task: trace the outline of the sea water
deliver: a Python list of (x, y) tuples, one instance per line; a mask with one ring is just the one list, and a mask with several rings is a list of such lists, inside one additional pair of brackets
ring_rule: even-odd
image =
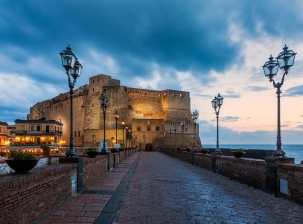
[[(303, 145), (301, 144), (283, 144), (282, 146), (282, 150), (286, 153), (285, 156), (290, 158), (294, 158), (296, 164), (301, 163), (301, 162), (303, 159)], [(219, 147), (222, 148), (230, 148), (232, 149), (241, 148), (245, 150), (246, 149), (252, 149), (271, 150), (276, 150), (276, 145), (274, 144), (220, 144)], [(216, 145), (214, 144), (203, 144), (203, 148), (216, 148)]]

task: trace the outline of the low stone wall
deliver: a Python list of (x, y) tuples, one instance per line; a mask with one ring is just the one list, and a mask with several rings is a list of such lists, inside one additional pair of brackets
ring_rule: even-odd
[[(94, 158), (83, 157), (79, 163), (56, 163), (48, 165), (35, 167), (30, 174), (14, 174), (12, 173), (0, 175), (0, 223), (33, 223), (62, 203), (77, 193), (77, 184), (79, 184), (76, 179), (79, 171), (79, 167), (83, 165), (83, 181), (82, 185), (86, 187), (107, 172), (106, 168), (108, 160), (108, 155), (99, 155)], [(124, 154), (123, 158), (125, 159), (135, 153), (136, 149), (132, 149), (120, 153)], [(110, 153), (111, 163), (111, 168), (113, 165), (114, 157), (113, 153)], [(115, 152), (115, 160), (117, 166), (119, 154)]]
[(99, 155), (95, 157), (97, 158), (84, 158), (83, 165), (83, 183), (84, 187), (86, 187), (91, 183), (98, 178), (107, 171), (107, 164), (108, 156), (106, 155)]
[[(303, 164), (278, 164), (277, 173), (277, 175), (279, 180), (278, 184), (280, 191), (280, 196), (284, 196), (289, 199), (290, 199), (295, 202), (303, 205), (303, 187), (302, 189), (303, 183)], [(285, 186), (280, 186), (282, 184)]]
[(231, 156), (221, 156), (215, 155), (216, 167), (216, 172), (221, 175), (225, 176), (233, 180), (236, 180), (240, 182), (261, 190), (265, 190), (266, 188), (265, 161), (263, 160), (255, 159), (235, 158)]
[(212, 164), (211, 155), (207, 154), (196, 153), (194, 157), (194, 164), (192, 165), (195, 165), (207, 170), (211, 171), (212, 169)]
[(36, 220), (52, 210), (55, 207), (72, 196), (72, 190), (71, 177), (77, 173), (77, 164), (52, 164), (54, 165), (34, 168), (31, 174), (8, 174), (0, 175), (0, 209), (1, 213), (0, 218), (0, 223), (32, 223)]
[[(191, 154), (190, 152), (167, 149), (162, 149), (164, 154), (177, 158), (210, 171), (217, 173), (230, 179), (239, 181), (239, 182), (267, 192), (276, 196), (284, 197), (295, 202), (303, 205), (303, 164), (296, 164), (289, 162), (291, 159), (286, 163), (279, 162), (279, 158), (275, 159), (270, 158), (269, 162), (263, 159), (243, 158), (234, 158), (234, 156), (227, 156), (215, 154), (207, 154), (197, 153)], [(274, 163), (268, 163), (272, 160), (277, 161)], [(272, 192), (272, 186), (276, 187)], [(283, 160), (288, 160), (288, 158), (284, 158)], [(274, 186), (272, 182), (272, 181), (274, 181)]]

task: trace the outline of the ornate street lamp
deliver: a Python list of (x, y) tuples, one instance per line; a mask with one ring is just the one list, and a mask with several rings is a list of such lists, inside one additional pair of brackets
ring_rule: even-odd
[(216, 148), (215, 153), (221, 153), (221, 150), (219, 148), (219, 135), (218, 122), (220, 107), (221, 107), (223, 103), (223, 99), (224, 99), (218, 92), (218, 95), (214, 97), (214, 98), (211, 102), (216, 114), (217, 122), (217, 137)]
[(178, 126), (176, 125), (174, 125), (175, 139), (175, 151), (176, 149), (176, 143), (177, 141), (176, 136), (176, 132), (178, 128)]
[(124, 132), (125, 126), (125, 122), (120, 122), (122, 123), (123, 137), (123, 150), (125, 148), (124, 139)]
[(106, 131), (105, 127), (106, 115), (106, 108), (107, 110), (109, 100), (108, 99), (104, 93), (103, 91), (101, 95), (99, 98), (101, 104), (103, 108), (104, 122), (104, 136), (103, 149), (100, 151), (105, 151), (106, 149), (105, 138), (106, 140)]
[(66, 157), (77, 158), (77, 156), (74, 147), (73, 125), (73, 89), (75, 85), (77, 79), (80, 75), (82, 67), (77, 58), (72, 51), (69, 45), (68, 46), (68, 47), (60, 53), (63, 67), (65, 68), (67, 76), (68, 76), (68, 83), (70, 90), (70, 147), (66, 154)]
[(117, 132), (118, 124), (119, 115), (117, 109), (114, 113), (116, 122), (116, 144), (118, 144)]
[(196, 109), (194, 112), (193, 110), (192, 117), (192, 118), (194, 122), (194, 146), (193, 151), (197, 151), (196, 142), (196, 122), (199, 116), (199, 113)]
[(184, 138), (184, 135), (183, 137), (184, 133), (185, 120), (182, 120), (180, 123), (182, 130), (182, 147), (180, 151), (183, 150), (184, 150), (184, 140), (183, 142)]
[[(293, 66), (295, 58), (296, 53), (292, 50), (288, 50), (288, 47), (285, 45), (282, 52), (275, 58), (278, 60), (273, 60), (273, 56), (270, 56), (269, 61), (268, 61), (262, 66), (264, 71), (264, 75), (268, 77), (270, 82), (273, 82), (273, 87), (278, 89), (277, 90), (277, 141), (276, 145), (277, 147), (274, 153), (275, 158), (276, 157), (284, 157), (285, 153), (282, 149), (281, 135), (280, 120), (280, 97), (281, 91), (280, 89), (284, 82), (285, 75), (287, 75), (290, 68), (291, 67)], [(273, 79), (273, 77), (277, 74), (279, 67), (284, 70), (284, 73), (282, 77), (281, 82), (276, 83)]]

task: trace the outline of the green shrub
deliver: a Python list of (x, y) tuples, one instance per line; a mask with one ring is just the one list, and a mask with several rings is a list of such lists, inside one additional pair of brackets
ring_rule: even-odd
[(89, 148), (88, 147), (87, 152), (97, 152), (97, 149), (95, 148)]
[(36, 159), (35, 155), (31, 153), (24, 152), (21, 150), (11, 150), (10, 152), (10, 156), (14, 158), (12, 159), (19, 160), (29, 160)]
[(241, 148), (237, 148), (236, 150), (235, 148), (235, 152), (243, 152), (243, 149)]

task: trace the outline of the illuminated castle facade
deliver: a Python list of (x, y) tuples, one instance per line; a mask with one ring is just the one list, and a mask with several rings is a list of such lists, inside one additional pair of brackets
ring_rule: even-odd
[[(189, 92), (174, 90), (162, 90), (162, 91), (133, 88), (120, 85), (120, 80), (114, 79), (107, 75), (97, 75), (89, 78), (89, 83), (75, 90), (74, 89), (73, 110), (74, 141), (76, 146), (97, 147), (104, 137), (103, 126), (104, 128), (103, 111), (99, 98), (103, 91), (109, 100), (109, 104), (106, 111), (106, 139), (110, 148), (117, 142), (126, 146), (131, 146), (136, 145), (138, 149), (145, 150), (155, 150), (159, 147), (178, 147), (193, 148), (196, 140), (197, 148), (201, 147), (199, 135), (199, 125), (195, 128), (191, 117)], [(37, 120), (45, 117), (49, 120), (54, 120), (63, 123), (61, 141), (62, 144), (69, 145), (70, 129), (70, 94), (67, 92), (57, 96), (50, 100), (46, 100), (38, 103), (31, 107), (27, 119), (30, 120)], [(117, 140), (116, 137), (116, 121), (114, 113), (117, 109), (119, 113)], [(183, 132), (180, 124), (181, 120), (185, 120), (185, 124)], [(122, 123), (123, 121), (128, 129), (123, 128)], [(175, 133), (174, 126), (178, 126)], [(167, 131), (168, 135), (164, 135)]]

